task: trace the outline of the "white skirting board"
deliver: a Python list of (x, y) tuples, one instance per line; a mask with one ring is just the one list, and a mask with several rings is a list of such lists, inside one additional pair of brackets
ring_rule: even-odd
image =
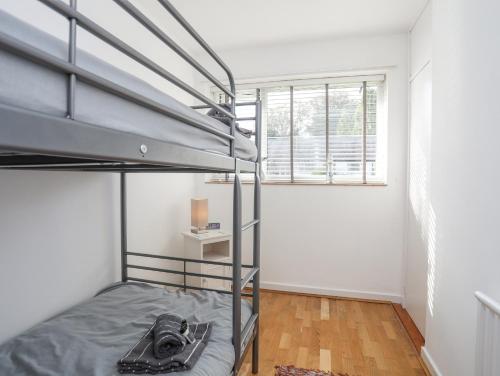
[(435, 362), (428, 351), (424, 345), (421, 350), (421, 355), (428, 369), (432, 376), (443, 376), (443, 375), (438, 368)]
[(281, 283), (277, 282), (261, 281), (261, 288), (266, 289), (283, 291), (301, 293), (315, 294), (335, 297), (339, 297), (359, 299), (377, 300), (384, 301), (390, 301), (394, 303), (401, 303), (403, 299), (402, 295), (388, 293), (365, 291), (342, 289), (329, 288), (313, 286)]

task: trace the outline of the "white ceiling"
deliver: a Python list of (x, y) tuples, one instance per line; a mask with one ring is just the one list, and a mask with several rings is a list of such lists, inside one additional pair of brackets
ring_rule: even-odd
[(219, 50), (250, 46), (341, 37), (403, 32), (409, 29), (428, 0), (171, 0), (174, 5), (213, 47)]

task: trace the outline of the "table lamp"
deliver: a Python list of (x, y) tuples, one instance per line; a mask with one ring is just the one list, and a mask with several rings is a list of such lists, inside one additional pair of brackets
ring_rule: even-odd
[(204, 198), (192, 198), (191, 201), (191, 232), (196, 234), (203, 233), (207, 232), (206, 228), (208, 224), (208, 199)]

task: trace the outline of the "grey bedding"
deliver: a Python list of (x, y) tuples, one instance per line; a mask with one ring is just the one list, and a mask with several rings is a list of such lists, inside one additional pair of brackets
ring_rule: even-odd
[[(201, 150), (229, 154), (229, 141), (220, 137), (170, 118), (83, 83), (79, 82), (76, 91), (76, 119), (92, 124)], [(7, 52), (0, 50), (0, 103), (3, 103), (62, 117), (66, 114), (67, 76)], [(77, 65), (85, 69), (158, 102), (191, 118), (229, 134), (228, 126), (208, 116), (201, 114), (134, 76), (115, 67), (84, 51), (77, 50)], [(60, 40), (0, 10), (0, 31), (62, 59), (67, 59), (67, 44)], [(236, 133), (236, 153), (239, 158), (255, 161), (257, 153), (254, 143), (242, 134)]]
[[(234, 349), (232, 343), (232, 296), (206, 291), (189, 294), (178, 292), (169, 292), (164, 289), (142, 284), (129, 284), (118, 285), (83, 303), (78, 305), (8, 341), (0, 346), (0, 375), (99, 375), (106, 376), (119, 374), (116, 364), (145, 333), (160, 314), (171, 312), (184, 317), (189, 321), (213, 323), (212, 331), (207, 345), (193, 369), (178, 374), (184, 376), (222, 376), (231, 375), (234, 359)], [(251, 308), (248, 302), (242, 300), (242, 326), (251, 315)]]

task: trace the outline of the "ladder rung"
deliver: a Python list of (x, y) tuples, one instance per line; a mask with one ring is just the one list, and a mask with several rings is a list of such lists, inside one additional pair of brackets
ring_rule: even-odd
[(243, 352), (249, 336), (255, 328), (254, 329), (254, 325), (257, 320), (259, 316), (259, 314), (258, 313), (254, 313), (249, 319), (241, 333), (241, 348)]
[(260, 219), (255, 219), (247, 223), (242, 226), (242, 231), (244, 231), (253, 226), (259, 223), (260, 221)]
[(246, 286), (253, 278), (255, 275), (260, 269), (259, 267), (253, 267), (242, 280), (241, 286), (241, 290), (243, 290)]

